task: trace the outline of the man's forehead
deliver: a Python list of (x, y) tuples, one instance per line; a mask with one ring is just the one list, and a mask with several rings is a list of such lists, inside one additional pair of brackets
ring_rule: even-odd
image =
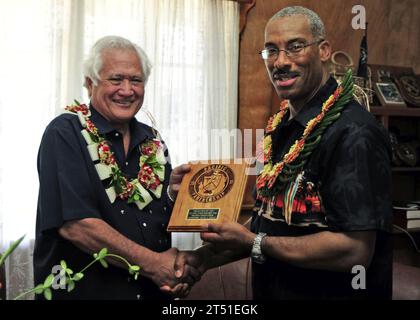
[(312, 34), (309, 21), (307, 17), (299, 14), (299, 15), (288, 16), (275, 18), (269, 21), (266, 26), (265, 31), (265, 40), (273, 36), (283, 36), (294, 37), (298, 38), (302, 36), (308, 37)]
[(102, 54), (102, 66), (101, 71), (114, 74), (137, 73), (142, 73), (141, 62), (138, 56), (135, 51), (129, 50), (124, 50), (111, 48), (106, 50)]

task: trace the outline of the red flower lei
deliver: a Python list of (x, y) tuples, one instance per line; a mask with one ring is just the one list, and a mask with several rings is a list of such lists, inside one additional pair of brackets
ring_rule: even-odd
[[(119, 198), (129, 203), (135, 202), (141, 209), (151, 201), (151, 197), (146, 190), (149, 190), (159, 198), (161, 194), (161, 187), (164, 175), (164, 165), (166, 162), (163, 155), (163, 146), (160, 140), (155, 139), (147, 141), (140, 145), (139, 170), (136, 179), (129, 180), (124, 176), (115, 159), (115, 157), (108, 143), (99, 133), (98, 129), (90, 119), (90, 111), (87, 105), (81, 104), (76, 101), (75, 105), (68, 106), (64, 109), (72, 113), (77, 113), (83, 127), (85, 127), (89, 137), (82, 134), (89, 145), (97, 145), (97, 156), (101, 164), (109, 168), (111, 180), (110, 186)], [(112, 203), (113, 197), (108, 194)]]
[(292, 164), (298, 157), (304, 148), (307, 139), (317, 125), (322, 122), (326, 114), (331, 108), (339, 97), (343, 90), (343, 89), (340, 85), (331, 96), (325, 102), (322, 107), (321, 113), (309, 121), (301, 137), (293, 144), (280, 162), (273, 164), (272, 159), (272, 141), (271, 134), (277, 127), (289, 109), (289, 101), (284, 99), (281, 103), (279, 112), (272, 116), (269, 120), (265, 131), (265, 135), (263, 143), (264, 159), (266, 162), (263, 169), (257, 179), (256, 183), (258, 198), (266, 202), (270, 200), (270, 197), (262, 196), (260, 192), (263, 188), (270, 190), (278, 181), (279, 174), (281, 175), (286, 164)]

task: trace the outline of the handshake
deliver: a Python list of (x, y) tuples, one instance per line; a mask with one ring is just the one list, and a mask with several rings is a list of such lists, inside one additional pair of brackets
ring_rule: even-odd
[(202, 275), (207, 269), (203, 258), (198, 251), (180, 251), (174, 247), (164, 252), (158, 254), (158, 259), (154, 265), (154, 269), (151, 273), (147, 274), (147, 270), (145, 273), (161, 290), (175, 297), (180, 298), (186, 297), (195, 283), (200, 280)]
[(206, 231), (201, 233), (201, 239), (208, 243), (197, 249), (190, 251), (180, 251), (174, 247), (161, 253), (155, 253), (155, 261), (151, 266), (151, 270), (143, 269), (144, 275), (149, 277), (163, 291), (176, 297), (186, 297), (195, 283), (200, 280), (206, 270), (234, 261), (241, 259), (250, 255), (255, 235), (244, 226), (237, 223), (228, 223), (220, 224), (210, 223), (205, 227)]

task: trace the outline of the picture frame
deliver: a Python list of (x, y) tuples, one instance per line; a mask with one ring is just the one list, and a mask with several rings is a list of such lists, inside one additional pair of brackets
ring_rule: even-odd
[(394, 83), (384, 82), (379, 82), (375, 83), (375, 91), (378, 98), (381, 104), (381, 105), (385, 106), (402, 107), (406, 107), (406, 104), (399, 91), (397, 87)]

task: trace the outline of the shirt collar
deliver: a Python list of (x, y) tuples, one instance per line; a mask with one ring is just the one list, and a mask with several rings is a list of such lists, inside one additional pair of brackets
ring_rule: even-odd
[[(151, 128), (141, 123), (135, 118), (132, 118), (129, 125), (130, 126), (131, 144), (135, 145), (142, 142), (147, 139), (151, 139), (155, 138), (155, 134), (153, 132)], [(91, 118), (98, 130), (101, 135), (106, 135), (112, 132), (116, 132), (117, 130), (98, 112), (92, 104), (90, 104)]]
[(323, 103), (328, 99), (330, 95), (334, 92), (338, 85), (336, 81), (333, 77), (330, 77), (324, 85), (320, 89), (314, 97), (308, 102), (294, 118), (294, 119), (304, 127), (306, 127), (307, 123), (313, 118), (318, 115), (321, 111)]
[(105, 135), (111, 132), (116, 131), (112, 126), (95, 108), (91, 103), (90, 105), (91, 116), (90, 118), (97, 128), (99, 132), (101, 135)]

